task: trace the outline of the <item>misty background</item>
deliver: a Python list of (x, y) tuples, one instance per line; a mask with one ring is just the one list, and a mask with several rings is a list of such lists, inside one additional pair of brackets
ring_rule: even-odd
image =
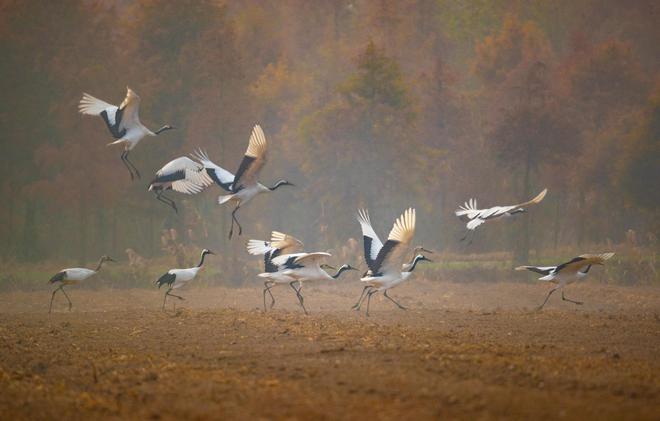
[[(363, 1), (117, 1), (69, 0), (53, 2), (0, 0), (0, 138), (3, 146), (0, 156), (0, 262), (13, 270), (3, 274), (5, 283), (46, 282), (51, 271), (74, 264), (89, 264), (104, 253), (132, 264), (115, 265), (117, 285), (144, 285), (158, 273), (177, 265), (193, 265), (204, 246), (216, 251), (210, 283), (242, 284), (259, 269), (260, 260), (247, 256), (243, 247), (248, 238), (268, 238), (271, 230), (285, 231), (305, 241), (306, 251), (329, 250), (353, 264), (362, 263), (361, 231), (355, 217), (358, 207), (368, 207), (377, 233), (385, 239), (395, 218), (410, 205), (417, 209), (416, 243), (437, 250), (436, 270), (454, 270), (464, 279), (487, 276), (494, 267), (506, 274), (515, 263), (555, 263), (585, 252), (616, 251), (619, 260), (608, 280), (627, 283), (659, 282), (656, 267), (660, 221), (660, 107), (659, 4), (654, 1), (455, 1), (451, 0)], [(231, 207), (217, 205), (218, 187), (192, 197), (170, 192), (179, 207), (178, 216), (146, 190), (156, 171), (168, 161), (203, 147), (215, 163), (235, 173), (254, 125), (259, 123), (269, 139), (269, 160), (259, 179), (268, 186), (282, 177), (297, 185), (255, 199), (239, 211), (244, 236), (228, 240)], [(123, 101), (127, 84), (141, 96), (140, 120), (149, 128), (172, 123), (177, 129), (143, 141), (130, 153), (143, 178), (133, 183), (119, 158), (123, 148), (106, 146), (112, 139), (101, 118), (79, 115), (76, 107), (84, 91), (115, 105)], [(516, 204), (530, 199), (547, 186), (549, 193), (543, 202), (517, 218), (480, 227), (470, 247), (459, 242), (466, 226), (452, 212), (473, 196), (481, 207)]]

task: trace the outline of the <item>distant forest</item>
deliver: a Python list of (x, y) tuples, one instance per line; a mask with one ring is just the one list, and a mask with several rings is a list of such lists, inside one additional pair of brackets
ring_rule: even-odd
[[(3, 144), (0, 159), (0, 257), (6, 261), (90, 261), (105, 253), (121, 257), (128, 247), (145, 257), (162, 256), (164, 236), (195, 250), (207, 247), (242, 260), (247, 238), (267, 238), (272, 228), (303, 238), (308, 250), (338, 250), (351, 238), (362, 241), (355, 215), (358, 207), (368, 207), (377, 231), (385, 238), (395, 217), (409, 206), (417, 207), (417, 243), (439, 250), (461, 253), (464, 226), (452, 212), (473, 196), (483, 206), (508, 205), (526, 201), (546, 187), (550, 190), (544, 201), (519, 218), (482, 227), (468, 252), (513, 252), (514, 260), (525, 261), (531, 250), (608, 251), (595, 247), (628, 242), (657, 249), (660, 229), (660, 3), (656, 1), (532, 0), (349, 0), (326, 1), (94, 0), (34, 1), (0, 0), (0, 138)], [(214, 186), (196, 197), (171, 193), (180, 206), (178, 216), (146, 190), (156, 171), (170, 160), (203, 147), (217, 164), (235, 172), (255, 123), (262, 125), (269, 141), (269, 160), (260, 176), (267, 184), (284, 177), (297, 186), (259, 197), (240, 211), (244, 235), (227, 240), (231, 208), (216, 204), (221, 190)], [(105, 146), (113, 140), (100, 118), (80, 115), (76, 107), (84, 91), (117, 105), (124, 99), (127, 85), (142, 97), (140, 117), (149, 128), (172, 123), (177, 129), (143, 141), (130, 153), (143, 178), (132, 183), (120, 160), (121, 148)]]

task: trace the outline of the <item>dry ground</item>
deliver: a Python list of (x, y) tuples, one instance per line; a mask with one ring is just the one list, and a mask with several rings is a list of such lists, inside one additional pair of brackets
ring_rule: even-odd
[(513, 283), (461, 284), (416, 280), (392, 293), (411, 309), (403, 312), (381, 298), (373, 301), (371, 318), (348, 310), (361, 290), (355, 282), (304, 288), (310, 316), (302, 315), (290, 290), (283, 287), (273, 290), (278, 300), (273, 312), (261, 313), (261, 289), (201, 288), (181, 292), (187, 299), (160, 311), (162, 291), (68, 289), (75, 308), (67, 313), (64, 298), (57, 297), (54, 314), (47, 315), (49, 291), (0, 294), (0, 418), (9, 419), (172, 419), (176, 418), (269, 419), (397, 419), (407, 415), (414, 419), (450, 418), (473, 419), (510, 418), (538, 419), (660, 419), (660, 289), (614, 287), (590, 282), (567, 289), (567, 296), (587, 302), (579, 307), (553, 296), (543, 313), (529, 313), (543, 299), (547, 285)]

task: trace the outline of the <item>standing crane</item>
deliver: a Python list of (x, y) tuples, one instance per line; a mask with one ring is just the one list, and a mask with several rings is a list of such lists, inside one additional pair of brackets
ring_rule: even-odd
[(132, 181), (135, 177), (140, 178), (140, 173), (128, 157), (131, 150), (146, 136), (156, 136), (165, 131), (175, 128), (170, 125), (164, 125), (153, 132), (141, 123), (138, 115), (141, 98), (133, 91), (127, 87), (127, 93), (125, 98), (119, 107), (115, 106), (84, 92), (78, 107), (80, 113), (88, 115), (94, 115), (99, 116), (103, 119), (115, 141), (107, 145), (123, 145), (124, 149), (121, 155), (121, 159), (128, 170)]
[(64, 286), (77, 284), (82, 281), (83, 281), (99, 272), (102, 266), (106, 261), (115, 262), (112, 258), (104, 254), (99, 260), (97, 267), (95, 269), (81, 268), (71, 268), (63, 269), (52, 277), (49, 281), (50, 284), (57, 284), (60, 286), (54, 290), (51, 296), (49, 311), (50, 314), (52, 311), (52, 306), (54, 297), (58, 291), (61, 291), (67, 299), (70, 311), (72, 307), (72, 303), (68, 295), (64, 290)]
[(203, 249), (201, 253), (201, 259), (198, 265), (192, 268), (180, 269), (170, 269), (155, 282), (159, 288), (164, 285), (169, 286), (165, 293), (162, 308), (163, 310), (168, 296), (174, 297), (184, 301), (184, 297), (179, 296), (171, 293), (172, 290), (178, 289), (186, 285), (195, 278), (204, 263), (205, 256), (211, 254), (211, 255), (216, 254), (207, 249)]

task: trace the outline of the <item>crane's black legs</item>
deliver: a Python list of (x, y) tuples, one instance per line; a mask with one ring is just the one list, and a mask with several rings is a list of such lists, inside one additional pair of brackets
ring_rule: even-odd
[(69, 305), (69, 311), (71, 311), (72, 305), (72, 303), (68, 295), (63, 288), (64, 285), (61, 285), (61, 286), (54, 290), (51, 296), (50, 304), (49, 309), (49, 315), (52, 311), (52, 306), (55, 294), (59, 291), (63, 293), (67, 300)]
[[(300, 304), (303, 309), (305, 314), (307, 315), (308, 313), (304, 305), (304, 299), (301, 293), (302, 285), (299, 281), (291, 281), (290, 284), (291, 288), (295, 291)], [(297, 282), (300, 284), (300, 287), (297, 289), (294, 284)]]
[(264, 303), (264, 312), (266, 312), (266, 293), (270, 294), (271, 300), (271, 302), (270, 309), (272, 309), (275, 303), (275, 300), (273, 295), (271, 291), (270, 290), (274, 285), (275, 284), (270, 281), (266, 281), (265, 283), (264, 281), (263, 299)]
[(360, 296), (358, 300), (355, 305), (352, 306), (352, 309), (358, 311), (360, 310), (361, 304), (365, 295), (365, 292), (371, 288), (373, 288), (369, 285), (368, 285), (364, 287)]
[(384, 296), (394, 303), (395, 304), (401, 309), (403, 310), (407, 310), (407, 308), (403, 306), (396, 301), (387, 294), (387, 290), (385, 291), (384, 292)]
[(136, 176), (139, 180), (141, 177), (139, 172), (135, 166), (128, 158), (129, 152), (128, 150), (124, 150), (121, 155), (121, 159), (122, 161), (129, 171), (132, 181)]
[(164, 297), (164, 299), (162, 307), (162, 310), (164, 310), (167, 297), (169, 296), (177, 298), (180, 300), (184, 300), (184, 298), (180, 296), (173, 294), (171, 294), (172, 288), (170, 288), (165, 292)]
[(582, 305), (583, 303), (584, 302), (576, 301), (572, 300), (565, 297), (564, 295), (564, 291), (562, 289), (562, 300), (570, 302), (578, 305)]
[(468, 241), (465, 245), (465, 247), (469, 246), (472, 242), (475, 234), (475, 231), (473, 230), (467, 230), (465, 234), (460, 240), (461, 242), (466, 240), (467, 238), (468, 240)]
[(174, 201), (171, 199), (165, 196), (164, 195), (163, 191), (161, 190), (162, 191), (155, 192), (156, 196), (157, 199), (163, 203), (173, 208), (176, 214), (177, 213), (178, 215), (178, 210)]
[(552, 288), (547, 295), (544, 301), (537, 309), (537, 311), (540, 311), (544, 306), (545, 305), (552, 294), (553, 293), (560, 287), (558, 286), (553, 288)]
[(229, 239), (232, 239), (234, 224), (235, 222), (239, 229), (238, 236), (242, 235), (242, 228), (237, 218), (236, 217), (236, 213), (239, 209), (240, 208), (240, 204), (235, 207), (235, 208), (232, 212), (232, 222), (229, 234)]
[(371, 289), (367, 294), (367, 306), (366, 315), (368, 318), (369, 314), (370, 302), (372, 295), (376, 293), (378, 291), (374, 289)]

